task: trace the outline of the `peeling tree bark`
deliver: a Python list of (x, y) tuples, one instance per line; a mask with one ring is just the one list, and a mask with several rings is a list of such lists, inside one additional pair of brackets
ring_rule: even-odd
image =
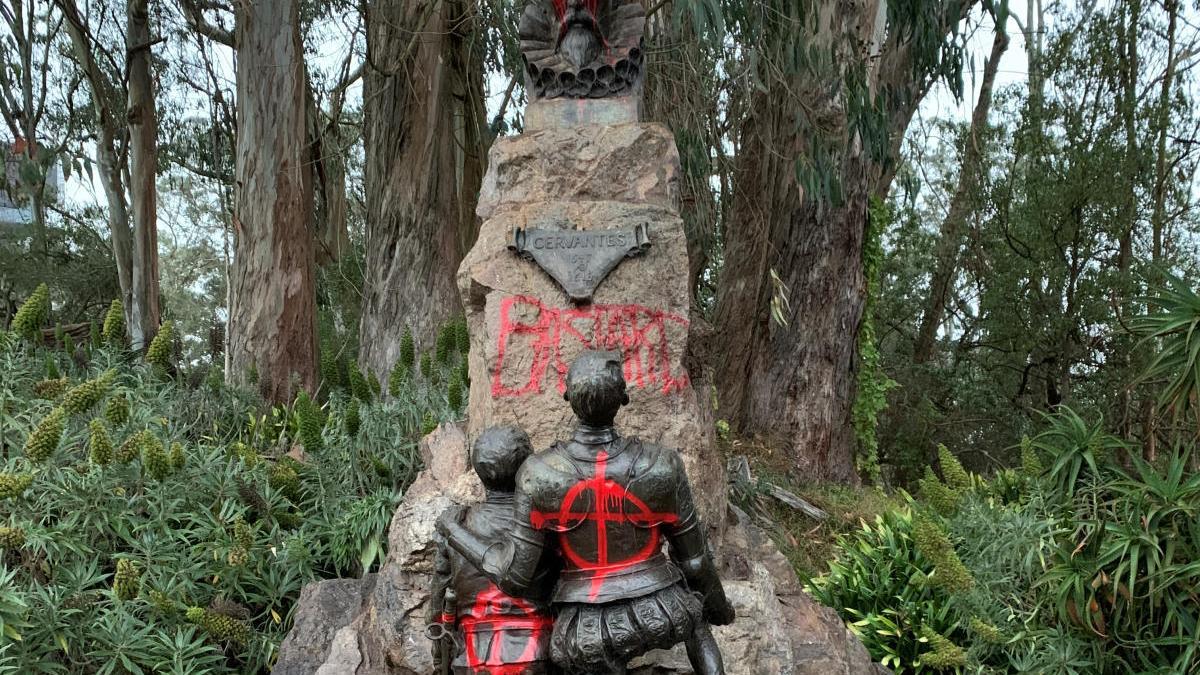
[[(808, 479), (857, 483), (852, 413), (855, 396), (857, 337), (865, 300), (862, 249), (869, 197), (887, 194), (900, 140), (931, 80), (918, 78), (911, 51), (912, 31), (891, 30), (878, 58), (861, 45), (871, 45), (882, 33), (876, 24), (887, 16), (878, 2), (820, 3), (814, 41), (852, 35), (832, 58), (841, 68), (793, 73), (767, 91), (752, 93), (736, 156), (732, 210), (725, 224), (726, 257), (718, 288), (715, 344), (721, 355), (716, 372), (720, 407), (717, 413), (743, 434), (760, 434), (791, 453), (794, 474)], [(847, 102), (838, 98), (855, 59), (864, 59), (870, 91), (885, 96), (891, 161), (873, 162), (850, 127)], [(796, 160), (810, 151), (811, 138), (794, 124), (799, 99), (814, 126), (847, 148), (835, 167), (844, 199), (837, 205), (805, 194), (797, 179)], [(974, 5), (973, 0), (944, 3), (940, 23), (947, 35)], [(790, 305), (786, 327), (771, 321), (770, 304), (777, 291), (771, 273), (775, 271)]]
[(311, 168), (308, 164), (306, 125), (306, 80), (297, 0), (273, 0), (269, 2), (239, 4), (236, 33), (238, 122), (233, 223), (236, 237), (232, 277), (234, 291), (230, 319), (230, 347), (234, 379), (244, 383), (257, 377), (257, 386), (267, 401), (288, 404), (299, 390), (315, 391), (317, 376), (317, 354), (313, 238), (309, 227), (312, 204)]
[(140, 350), (147, 346), (157, 332), (160, 323), (156, 177), (157, 169), (157, 120), (151, 68), (150, 47), (152, 39), (149, 25), (148, 0), (129, 0), (127, 7), (128, 106), (127, 111), (130, 139), (130, 190), (133, 219), (133, 244), (131, 272), (130, 334), (132, 348)]
[(375, 0), (369, 4), (367, 21), (368, 61), (364, 77), (367, 223), (366, 274), (360, 330), (360, 363), (383, 379), (398, 358), (403, 332), (412, 330), (418, 351), (431, 349), (440, 326), (462, 310), (455, 282), (456, 269), (477, 232), (475, 208), (486, 159), (482, 96), (482, 65), (475, 35), (475, 0)]

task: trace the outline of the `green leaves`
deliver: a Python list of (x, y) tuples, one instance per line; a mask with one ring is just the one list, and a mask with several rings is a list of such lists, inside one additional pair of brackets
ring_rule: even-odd
[(1196, 430), (1200, 433), (1200, 296), (1181, 278), (1167, 274), (1167, 287), (1156, 297), (1145, 300), (1152, 306), (1160, 307), (1160, 311), (1137, 318), (1133, 323), (1134, 328), (1144, 336), (1143, 345), (1158, 347), (1157, 353), (1141, 377), (1142, 381), (1162, 382), (1159, 395), (1159, 405), (1175, 413), (1176, 417), (1191, 413)]

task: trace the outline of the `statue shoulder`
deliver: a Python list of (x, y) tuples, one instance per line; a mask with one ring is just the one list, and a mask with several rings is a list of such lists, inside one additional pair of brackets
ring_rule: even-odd
[(681, 474), (683, 470), (683, 463), (680, 453), (674, 449), (632, 437), (629, 441), (630, 446), (625, 450), (635, 456), (634, 474), (643, 476), (652, 474), (664, 477)]
[(556, 445), (548, 449), (533, 455), (526, 459), (519, 471), (516, 479), (518, 490), (530, 494), (537, 494), (563, 481), (574, 481), (577, 477), (577, 472), (567, 456)]

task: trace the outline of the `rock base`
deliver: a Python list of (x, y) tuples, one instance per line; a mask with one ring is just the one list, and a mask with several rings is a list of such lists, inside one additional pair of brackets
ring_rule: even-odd
[[(483, 498), (476, 478), (467, 465), (467, 440), (462, 428), (443, 425), (421, 444), (426, 467), (399, 505), (390, 527), (388, 560), (380, 573), (358, 580), (334, 580), (312, 583), (303, 590), (293, 629), (281, 648), (275, 675), (325, 674), (366, 675), (424, 675), (433, 671), (431, 645), (424, 634), (433, 549), (431, 544), (436, 518), (450, 503), (469, 504)], [(724, 542), (718, 558), (726, 591), (738, 612), (733, 625), (714, 628), (729, 675), (872, 675), (887, 671), (872, 663), (864, 647), (852, 636), (835, 613), (814, 603), (802, 590), (793, 570), (771, 541), (741, 512), (731, 507)], [(682, 647), (673, 650), (652, 652), (631, 664), (631, 673), (664, 675), (692, 673)]]

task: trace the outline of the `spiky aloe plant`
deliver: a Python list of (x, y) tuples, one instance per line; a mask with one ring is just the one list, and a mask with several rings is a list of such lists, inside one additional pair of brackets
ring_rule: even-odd
[(137, 597), (141, 586), (141, 574), (136, 564), (130, 559), (122, 558), (117, 561), (113, 584), (113, 591), (117, 598), (123, 601), (130, 601)]
[(142, 444), (142, 464), (147, 474), (155, 480), (163, 480), (172, 473), (172, 464), (161, 441), (151, 434), (147, 434)]
[(253, 636), (252, 630), (248, 624), (235, 618), (206, 609), (192, 606), (186, 610), (186, 617), (188, 621), (198, 626), (212, 637), (218, 640), (232, 642), (243, 646), (249, 643)]
[(98, 419), (94, 419), (89, 422), (89, 438), (88, 442), (89, 456), (93, 463), (102, 466), (110, 464), (115, 456), (115, 449), (108, 432), (102, 421)]
[(934, 585), (952, 593), (968, 591), (974, 584), (974, 579), (960, 559), (942, 526), (927, 514), (918, 512), (913, 519), (913, 541), (923, 556), (934, 564), (935, 569), (930, 581)]
[(299, 439), (305, 450), (311, 453), (318, 452), (323, 449), (323, 442), (322, 431), (324, 424), (320, 410), (305, 391), (301, 391), (297, 397), (294, 407), (297, 423)]
[(350, 387), (352, 395), (364, 402), (371, 403), (374, 399), (374, 393), (370, 385), (355, 360), (350, 360), (348, 366)]
[(105, 407), (104, 415), (106, 420), (115, 428), (124, 425), (129, 418), (130, 406), (128, 398), (123, 393), (110, 398)]
[(79, 414), (87, 411), (97, 404), (109, 391), (116, 376), (116, 369), (110, 369), (98, 377), (84, 382), (69, 390), (63, 398), (63, 407), (68, 414)]
[(398, 363), (403, 364), (406, 371), (410, 371), (416, 366), (415, 355), (415, 343), (411, 330), (406, 329), (401, 337), (400, 355)]
[(361, 426), (361, 417), (360, 404), (357, 398), (351, 397), (347, 402), (345, 410), (345, 431), (351, 438), (356, 437)]
[(13, 473), (5, 472), (0, 474), (0, 500), (8, 499), (18, 497), (24, 493), (32, 483), (33, 475), (26, 473)]

